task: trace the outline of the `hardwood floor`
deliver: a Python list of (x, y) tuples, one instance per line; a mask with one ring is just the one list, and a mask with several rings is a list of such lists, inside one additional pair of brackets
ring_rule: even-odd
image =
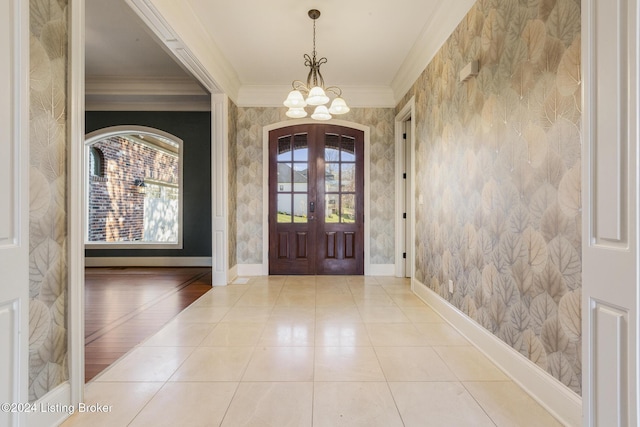
[(211, 289), (211, 268), (86, 268), (85, 273), (85, 382), (89, 381), (115, 361), (145, 339), (161, 329), (170, 320), (202, 295)]

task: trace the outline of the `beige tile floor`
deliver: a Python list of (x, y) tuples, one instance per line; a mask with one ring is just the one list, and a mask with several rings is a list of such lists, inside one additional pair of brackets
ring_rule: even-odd
[(75, 414), (62, 426), (278, 426), (367, 426), (555, 426), (560, 424), (498, 369), (437, 314), (411, 293), (408, 280), (376, 277), (271, 277), (252, 278), (247, 284), (213, 288), (152, 337), (134, 349), (86, 386), (85, 402), (111, 406), (111, 413)]

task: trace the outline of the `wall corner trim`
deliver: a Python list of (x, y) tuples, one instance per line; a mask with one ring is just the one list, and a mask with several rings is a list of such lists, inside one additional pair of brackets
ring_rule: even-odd
[(579, 396), (536, 365), (517, 352), (446, 301), (428, 287), (414, 278), (411, 283), (413, 292), (440, 315), (504, 372), (508, 376), (557, 419), (565, 425), (572, 426), (582, 425), (582, 400)]
[(228, 158), (229, 154), (228, 127), (228, 96), (221, 94), (212, 94), (211, 99), (211, 155), (212, 221), (212, 282), (214, 286), (228, 284), (228, 259), (229, 255), (228, 240), (229, 191), (227, 179), (228, 175)]

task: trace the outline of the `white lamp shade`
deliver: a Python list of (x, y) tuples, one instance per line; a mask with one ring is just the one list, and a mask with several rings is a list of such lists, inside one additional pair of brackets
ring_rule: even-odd
[(289, 93), (287, 98), (283, 104), (290, 108), (303, 108), (307, 105), (301, 92), (297, 90), (294, 90)]
[(321, 87), (316, 86), (311, 89), (307, 98), (306, 103), (314, 106), (323, 105), (329, 102), (329, 97), (327, 97), (324, 91)]
[(320, 105), (315, 108), (314, 113), (310, 117), (316, 120), (322, 120), (322, 121), (331, 119), (332, 116), (330, 115), (328, 110), (326, 106), (322, 105)]
[(350, 111), (350, 109), (347, 105), (343, 98), (338, 97), (333, 100), (329, 109), (330, 113), (335, 115), (344, 114)]
[(301, 107), (290, 107), (288, 111), (286, 113), (287, 116), (291, 118), (302, 118), (307, 116), (307, 112)]

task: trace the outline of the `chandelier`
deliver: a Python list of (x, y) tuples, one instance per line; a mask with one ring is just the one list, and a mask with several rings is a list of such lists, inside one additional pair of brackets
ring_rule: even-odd
[[(305, 65), (310, 68), (306, 83), (296, 80), (292, 82), (293, 89), (289, 94), (283, 105), (290, 108), (286, 113), (287, 116), (293, 118), (302, 118), (307, 116), (307, 112), (304, 107), (311, 106), (316, 107), (310, 117), (316, 120), (327, 120), (331, 119), (333, 115), (345, 114), (350, 110), (343, 98), (341, 89), (335, 86), (325, 87), (324, 80), (320, 71), (320, 66), (328, 61), (325, 57), (316, 59), (316, 21), (320, 16), (320, 11), (311, 8), (308, 12), (309, 17), (313, 20), (313, 46), (312, 57), (304, 53)], [(335, 97), (328, 109), (326, 105), (330, 100), (328, 94), (333, 94)]]

